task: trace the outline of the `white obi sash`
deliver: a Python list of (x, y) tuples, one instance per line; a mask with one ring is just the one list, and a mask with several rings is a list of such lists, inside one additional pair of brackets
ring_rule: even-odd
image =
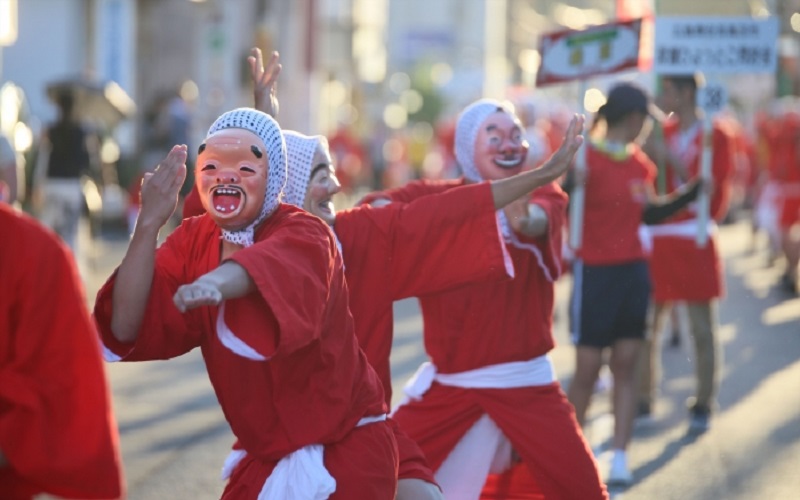
[[(670, 236), (691, 239), (695, 238), (697, 234), (697, 226), (698, 222), (695, 218), (682, 221), (648, 226), (648, 231), (651, 237)], [(709, 221), (707, 229), (709, 237), (714, 235), (717, 231), (717, 226), (715, 222)]]
[(543, 355), (526, 361), (512, 362), (490, 365), (458, 373), (444, 374), (438, 373), (434, 364), (430, 362), (424, 362), (404, 386), (404, 392), (407, 398), (404, 402), (421, 399), (435, 381), (443, 385), (465, 388), (492, 389), (512, 388), (547, 385), (553, 383), (556, 379), (554, 368), (548, 355)]
[[(336, 482), (324, 466), (324, 446), (319, 444), (312, 444), (299, 449), (282, 458), (266, 480), (258, 496), (258, 500), (266, 500), (280, 498), (288, 498), (299, 500), (325, 500), (336, 491)], [(222, 480), (228, 480), (236, 467), (247, 454), (245, 450), (232, 450), (226, 459), (222, 469)], [(387, 414), (363, 418), (355, 425), (358, 427), (386, 420)]]

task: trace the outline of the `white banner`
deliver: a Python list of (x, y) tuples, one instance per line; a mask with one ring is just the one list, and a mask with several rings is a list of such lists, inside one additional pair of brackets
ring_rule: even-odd
[(770, 73), (776, 71), (778, 52), (779, 21), (777, 17), (760, 18), (740, 17), (657, 17), (655, 33), (654, 72), (661, 74), (690, 74), (701, 71), (707, 74), (752, 73)]

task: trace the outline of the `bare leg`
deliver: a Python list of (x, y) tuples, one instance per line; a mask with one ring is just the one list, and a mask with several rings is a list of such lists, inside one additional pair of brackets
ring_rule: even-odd
[(398, 487), (396, 500), (444, 500), (444, 496), (437, 486), (419, 479), (402, 479), (398, 481)]
[(641, 349), (638, 370), (638, 401), (639, 405), (652, 408), (656, 396), (661, 374), (660, 359), (659, 337), (671, 306), (667, 303), (655, 303), (651, 310), (650, 329)]
[(577, 421), (582, 426), (584, 425), (585, 415), (589, 406), (595, 383), (598, 377), (599, 371), (602, 365), (602, 349), (596, 347), (580, 346), (576, 346), (576, 365), (575, 374), (570, 384), (568, 391), (568, 399), (575, 409)]
[(631, 437), (636, 404), (636, 388), (635, 384), (636, 368), (643, 340), (637, 339), (622, 339), (615, 342), (613, 347), (609, 364), (613, 375), (613, 411), (615, 420), (614, 429), (613, 448), (619, 450), (625, 450)]

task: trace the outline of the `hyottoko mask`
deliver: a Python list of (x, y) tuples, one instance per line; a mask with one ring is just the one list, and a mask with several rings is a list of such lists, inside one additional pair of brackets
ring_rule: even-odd
[(282, 134), (276, 122), (266, 114), (252, 109), (242, 108), (221, 115), (211, 127), (204, 143), (200, 146), (196, 166), (196, 185), (204, 208), (222, 230), (224, 239), (245, 246), (253, 244), (253, 229), (272, 213), (280, 201), (281, 194), (286, 181), (286, 162), (285, 147)]
[(466, 178), (474, 182), (510, 177), (520, 172), (525, 163), (529, 147), (523, 133), (523, 127), (511, 108), (502, 102), (489, 99), (482, 99), (468, 106), (459, 117), (456, 127), (455, 147), (457, 160)]

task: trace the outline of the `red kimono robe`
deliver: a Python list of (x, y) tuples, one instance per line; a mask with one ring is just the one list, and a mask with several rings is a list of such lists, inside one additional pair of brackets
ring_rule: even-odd
[[(551, 331), (554, 291), (553, 282), (559, 275), (561, 240), (567, 197), (556, 185), (534, 191), (532, 200), (541, 206), (549, 217), (548, 235), (533, 240), (517, 235), (524, 248), (506, 244), (514, 265), (515, 277), (509, 281), (468, 285), (449, 292), (427, 295), (420, 298), (424, 318), (426, 351), (441, 374), (456, 373), (495, 364), (528, 360), (546, 354), (555, 346)], [(401, 406), (394, 415), (401, 427), (420, 445), (432, 467), (437, 470), (464, 435), (482, 415), (488, 414), (509, 440), (527, 468), (521, 476), (515, 467), (510, 472), (514, 479), (529, 483), (530, 476), (546, 498), (591, 499), (607, 497), (590, 450), (575, 419), (573, 410), (557, 382), (549, 385), (508, 389), (467, 389), (434, 383), (422, 399)], [(383, 197), (398, 201), (409, 201), (418, 196), (446, 191), (463, 184), (463, 180), (432, 183), (412, 183), (407, 187), (370, 195), (364, 202)], [(505, 487), (514, 490), (520, 488), (491, 478), (486, 487)], [(485, 499), (497, 492), (484, 490)]]
[[(650, 264), (654, 300), (659, 303), (679, 301), (705, 302), (722, 296), (724, 292), (722, 264), (713, 235), (709, 238), (704, 248), (697, 247), (693, 222), (696, 215), (693, 203), (661, 225), (652, 226), (653, 242)], [(711, 220), (721, 221), (727, 213), (733, 168), (734, 140), (724, 124), (715, 121), (713, 132), (712, 178), (714, 191), (710, 203)], [(691, 178), (699, 174), (702, 149), (702, 135), (700, 126), (684, 151), (678, 151), (677, 141), (678, 127), (677, 120), (665, 123), (664, 131), (666, 143), (683, 158)], [(680, 185), (671, 168), (667, 176), (667, 192), (673, 191)], [(667, 234), (670, 227), (678, 227), (683, 224), (688, 230), (685, 235)]]
[[(350, 294), (350, 306), (359, 343), (382, 381), (387, 404), (391, 402), (390, 354), (393, 336), (393, 302), (407, 297), (420, 296), (452, 289), (465, 284), (508, 279), (512, 272), (510, 260), (502, 244), (496, 221), (491, 190), (488, 182), (447, 191), (438, 196), (427, 196), (409, 204), (393, 204), (380, 208), (362, 206), (337, 213), (334, 229), (341, 244), (346, 276)], [(416, 444), (397, 427), (396, 434), (400, 455), (399, 479), (415, 478), (434, 483), (432, 474)]]
[(125, 494), (118, 443), (118, 435), (94, 324), (86, 307), (84, 293), (76, 267), (69, 251), (56, 237), (33, 220), (0, 203), (0, 234), (5, 241), (0, 246), (0, 414), (0, 450), (10, 465), (0, 466), (0, 499), (29, 499), (40, 492), (66, 498), (117, 498)]
[[(209, 377), (224, 413), (247, 456), (234, 471), (222, 498), (255, 498), (280, 458), (310, 444), (325, 444), (324, 465), (337, 482), (333, 499), (393, 499), (396, 487), (397, 447), (389, 425), (385, 421), (357, 427), (358, 420), (387, 413), (380, 382), (360, 349), (353, 330), (341, 260), (333, 236), (325, 224), (297, 208), (283, 204), (256, 230), (256, 244), (235, 252), (229, 259), (243, 266), (256, 283), (258, 293), (224, 303), (225, 315), (219, 319), (220, 307), (200, 307), (181, 315), (171, 300), (179, 285), (191, 282), (220, 265), (220, 230), (209, 216), (186, 219), (157, 251), (154, 277), (144, 321), (135, 344), (120, 344), (110, 331), (114, 275), (98, 293), (95, 313), (106, 347), (127, 361), (173, 358), (200, 346), (206, 363)], [(260, 361), (243, 357), (222, 344), (220, 320), (239, 338), (265, 359)]]

